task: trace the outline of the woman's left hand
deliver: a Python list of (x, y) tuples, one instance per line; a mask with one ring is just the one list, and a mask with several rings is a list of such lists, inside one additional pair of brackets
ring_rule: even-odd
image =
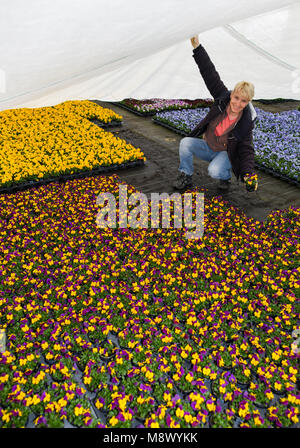
[(193, 47), (194, 49), (198, 47), (199, 45), (199, 39), (197, 34), (196, 36), (195, 36), (190, 39)]
[(246, 187), (247, 191), (251, 192), (256, 191), (258, 187), (258, 183), (257, 176), (254, 172), (253, 174), (248, 174), (244, 175), (244, 180)]

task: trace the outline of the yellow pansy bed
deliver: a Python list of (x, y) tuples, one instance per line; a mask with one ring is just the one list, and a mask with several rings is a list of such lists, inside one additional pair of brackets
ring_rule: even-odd
[(28, 181), (34, 181), (56, 176), (84, 171), (105, 166), (117, 165), (138, 160), (142, 161), (146, 160), (141, 150), (90, 122), (89, 119), (96, 119), (104, 123), (111, 121), (120, 121), (123, 117), (90, 101), (67, 101), (55, 106), (36, 108), (28, 108), (12, 109), (0, 112), (0, 187), (8, 187)]

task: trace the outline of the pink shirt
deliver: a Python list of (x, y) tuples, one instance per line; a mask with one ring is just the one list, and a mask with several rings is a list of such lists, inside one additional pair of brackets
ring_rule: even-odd
[(215, 131), (215, 135), (217, 136), (221, 136), (239, 117), (240, 116), (238, 116), (232, 120), (229, 119), (229, 117), (228, 112), (227, 114), (223, 121), (222, 121), (216, 126)]

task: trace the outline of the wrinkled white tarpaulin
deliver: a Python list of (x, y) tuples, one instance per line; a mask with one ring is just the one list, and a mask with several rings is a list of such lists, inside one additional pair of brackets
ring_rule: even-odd
[(255, 98), (274, 98), (278, 97), (300, 99), (300, 2), (284, 0), (215, 0), (208, 2), (204, 0), (113, 0), (12, 0), (0, 2), (0, 110), (18, 107), (37, 107), (57, 104), (65, 100), (86, 99), (120, 100), (126, 97), (146, 98), (153, 97), (176, 98), (210, 97), (192, 56), (192, 48), (189, 38), (198, 34), (227, 87), (231, 88), (240, 80), (251, 80), (256, 86)]

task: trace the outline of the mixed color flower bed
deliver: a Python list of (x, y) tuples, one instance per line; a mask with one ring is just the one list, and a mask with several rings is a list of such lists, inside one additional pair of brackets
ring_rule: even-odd
[[(0, 252), (1, 256), (0, 325), (6, 336), (6, 350), (0, 354), (0, 427), (52, 427), (69, 426), (92, 427), (291, 427), (299, 424), (299, 393), (296, 382), (299, 371), (299, 356), (294, 332), (299, 324), (299, 208), (272, 212), (264, 223), (248, 218), (219, 197), (205, 200), (205, 231), (200, 240), (186, 240), (184, 228), (155, 229), (99, 228), (96, 224), (98, 194), (107, 190), (118, 197), (120, 179), (114, 175), (68, 181), (64, 185), (55, 183), (10, 195), (0, 195)], [(134, 192), (134, 187), (128, 186), (128, 193)]]
[(113, 120), (120, 121), (123, 117), (90, 101), (67, 101), (52, 107), (12, 109), (0, 112), (0, 187), (5, 187), (29, 181), (50, 178), (64, 174), (74, 173), (100, 167), (141, 159), (145, 160), (144, 156), (140, 149), (136, 148), (91, 122), (89, 120), (96, 119), (103, 123), (107, 123)]
[(123, 105), (132, 110), (138, 112), (142, 114), (154, 114), (160, 111), (169, 110), (173, 110), (190, 109), (202, 107), (210, 107), (213, 103), (213, 99), (197, 99), (193, 100), (185, 99), (167, 99), (155, 98), (139, 100), (132, 98), (127, 98), (118, 103), (121, 107)]
[[(257, 116), (256, 126), (253, 132), (253, 140), (255, 151), (255, 159), (257, 163), (273, 170), (299, 182), (300, 182), (300, 111), (293, 110), (277, 113), (266, 112), (260, 109), (256, 108)], [(155, 115), (155, 121), (167, 124), (185, 133), (189, 133), (205, 116), (209, 109), (205, 109), (187, 110), (171, 112), (162, 112)]]

